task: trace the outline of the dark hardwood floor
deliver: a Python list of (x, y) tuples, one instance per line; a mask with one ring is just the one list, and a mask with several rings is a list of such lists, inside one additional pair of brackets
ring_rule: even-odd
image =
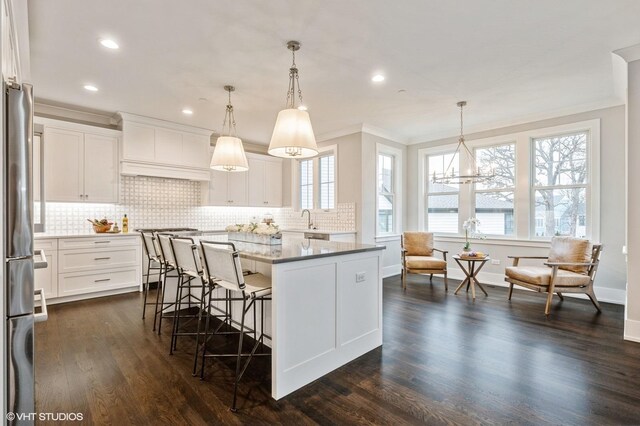
[(623, 307), (603, 303), (604, 314), (598, 315), (589, 301), (566, 298), (562, 303), (556, 297), (550, 318), (544, 317), (544, 296), (515, 289), (512, 302), (506, 300), (506, 288), (488, 286), (489, 297), (480, 296), (473, 302), (470, 295), (445, 293), (441, 280), (435, 278), (432, 286), (421, 276), (410, 276), (407, 292), (402, 292), (398, 276), (384, 280), (384, 345), (277, 402), (271, 399), (268, 381), (260, 382), (269, 372), (268, 359), (255, 360), (240, 387), (240, 411), (235, 415), (228, 410), (232, 395), (233, 361), (209, 360), (205, 382), (191, 376), (192, 343), (183, 338), (175, 355), (168, 356), (170, 322), (165, 323), (162, 337), (151, 332), (152, 320), (141, 321), (141, 295), (130, 294), (49, 307), (49, 320), (36, 326), (36, 387), (38, 412), (82, 412), (86, 424), (389, 424), (640, 424), (640, 344), (623, 341)]

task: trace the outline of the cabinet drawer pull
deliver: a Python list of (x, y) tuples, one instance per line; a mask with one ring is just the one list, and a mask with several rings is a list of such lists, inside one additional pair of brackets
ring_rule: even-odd
[(107, 240), (105, 241), (96, 241), (93, 243), (98, 244), (103, 244), (112, 242), (108, 240)]
[(107, 279), (102, 279), (94, 280), (94, 282), (106, 282), (112, 280), (109, 278), (105, 278)]
[(94, 258), (94, 260), (108, 260), (112, 258), (110, 257), (97, 257), (99, 258)]

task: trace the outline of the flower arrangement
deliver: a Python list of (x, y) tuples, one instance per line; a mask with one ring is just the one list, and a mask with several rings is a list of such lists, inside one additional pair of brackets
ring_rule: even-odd
[(470, 251), (471, 249), (470, 245), (469, 238), (485, 239), (487, 237), (481, 233), (480, 229), (480, 222), (477, 218), (473, 217), (472, 219), (471, 217), (465, 220), (463, 224), (463, 228), (465, 233), (465, 245), (463, 249), (465, 251)]
[(227, 226), (225, 229), (228, 233), (228, 237), (230, 240), (270, 245), (281, 244), (281, 238), (282, 234), (280, 233), (279, 226), (273, 223), (261, 223), (251, 222), (247, 224), (235, 224)]
[(252, 233), (262, 235), (274, 235), (279, 233), (279, 226), (272, 223), (268, 224), (264, 223), (259, 223), (252, 222), (248, 224), (238, 224), (228, 225), (225, 229), (225, 231), (230, 232), (235, 232)]

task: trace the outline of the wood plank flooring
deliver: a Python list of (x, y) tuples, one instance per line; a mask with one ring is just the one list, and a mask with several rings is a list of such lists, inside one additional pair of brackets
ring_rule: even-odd
[(141, 321), (141, 294), (129, 294), (49, 307), (49, 320), (36, 326), (36, 387), (38, 412), (82, 412), (85, 424), (292, 424), (533, 424), (640, 424), (640, 344), (623, 341), (623, 307), (603, 303), (604, 314), (598, 315), (589, 301), (567, 298), (562, 302), (555, 298), (551, 317), (544, 317), (544, 296), (515, 289), (512, 302), (508, 302), (506, 288), (487, 286), (488, 297), (446, 293), (439, 278), (431, 285), (422, 276), (410, 276), (406, 293), (402, 291), (398, 276), (384, 280), (384, 345), (277, 402), (270, 398), (269, 379), (269, 360), (255, 359), (240, 387), (239, 414), (228, 411), (232, 396), (233, 360), (209, 360), (205, 382), (191, 376), (193, 344), (183, 337), (174, 356), (168, 356), (170, 321), (164, 323), (162, 337), (151, 332), (153, 318)]

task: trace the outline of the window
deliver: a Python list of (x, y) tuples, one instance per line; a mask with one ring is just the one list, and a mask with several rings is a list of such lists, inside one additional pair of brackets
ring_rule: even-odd
[(327, 148), (321, 149), (318, 157), (297, 161), (298, 167), (297, 172), (298, 202), (300, 209), (334, 209), (336, 202), (336, 192), (337, 172), (336, 168), (337, 154), (337, 147), (333, 146)]
[(468, 217), (476, 217), (481, 221), (480, 231), (489, 236), (522, 240), (548, 239), (554, 236), (571, 236), (599, 240), (600, 190), (599, 184), (600, 168), (600, 121), (596, 119), (586, 121), (530, 130), (495, 137), (467, 141), (467, 146), (473, 151), (478, 167), (493, 169), (495, 177), (487, 182), (470, 185), (447, 185), (431, 183), (433, 173), (441, 173), (451, 165), (456, 172), (469, 166), (464, 156), (457, 158), (452, 155), (457, 145), (439, 146), (419, 149), (418, 211), (419, 229), (437, 233), (463, 235), (462, 224)]
[(439, 183), (433, 183), (431, 177), (434, 173), (441, 174), (445, 172), (450, 166), (459, 171), (459, 155), (452, 152), (447, 154), (431, 155), (427, 156), (427, 177), (428, 181), (427, 186), (427, 231), (432, 232), (458, 233), (459, 185), (447, 185)]
[(480, 220), (482, 233), (489, 235), (513, 235), (515, 231), (514, 226), (514, 199), (516, 175), (515, 170), (516, 159), (515, 154), (515, 143), (511, 143), (475, 149), (475, 155), (477, 166), (483, 170), (493, 170), (495, 177), (488, 182), (476, 184), (474, 194), (475, 217)]
[(543, 236), (548, 237), (556, 235), (579, 237), (586, 237), (587, 184), (588, 183), (587, 132), (576, 133), (532, 139), (533, 151), (533, 198), (535, 206), (535, 218), (537, 223), (538, 219), (542, 219), (542, 227), (536, 227), (536, 236)]
[(313, 159), (309, 160), (300, 160), (300, 205), (301, 209), (312, 209), (314, 196), (313, 195)]
[(319, 192), (320, 200), (319, 209), (333, 209), (335, 206), (335, 156), (331, 154), (319, 158)]
[(393, 233), (395, 228), (394, 224), (395, 186), (394, 178), (395, 168), (394, 166), (395, 160), (394, 156), (384, 153), (378, 153), (378, 160), (377, 171), (378, 201), (377, 208), (378, 234), (386, 234)]

